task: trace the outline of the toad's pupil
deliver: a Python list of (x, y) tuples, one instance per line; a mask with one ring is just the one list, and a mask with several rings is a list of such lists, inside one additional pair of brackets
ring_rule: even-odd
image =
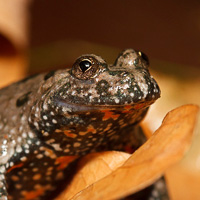
[(79, 65), (82, 71), (83, 72), (85, 72), (89, 67), (90, 69), (91, 63), (91, 62), (86, 60), (85, 61), (81, 61)]

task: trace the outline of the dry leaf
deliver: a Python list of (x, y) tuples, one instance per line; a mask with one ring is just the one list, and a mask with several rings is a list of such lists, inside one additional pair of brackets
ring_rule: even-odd
[[(95, 164), (91, 167), (93, 159), (89, 162), (86, 163), (87, 167), (86, 166), (81, 170), (81, 174), (77, 173), (75, 178), (77, 182), (70, 185), (71, 188), (77, 188), (72, 193), (77, 193), (72, 199), (80, 200), (89, 199), (116, 199), (138, 191), (148, 186), (158, 179), (165, 171), (169, 167), (181, 159), (188, 148), (191, 142), (198, 110), (198, 106), (192, 105), (185, 105), (174, 110), (168, 113), (166, 117), (165, 117), (161, 126), (147, 142), (143, 145), (120, 167), (113, 171), (106, 173), (107, 176), (97, 181), (94, 177), (94, 183), (87, 187), (88, 183), (91, 183), (91, 181), (87, 183), (87, 176), (90, 180), (90, 175), (95, 173), (95, 177), (100, 172), (99, 168), (95, 168), (95, 166), (101, 166), (101, 163)], [(120, 151), (118, 155), (109, 155), (111, 160), (117, 160), (119, 155), (121, 156)], [(82, 189), (83, 186), (81, 182), (86, 182), (86, 188)], [(59, 199), (69, 199), (69, 196), (66, 195)], [(104, 162), (104, 158), (103, 157), (97, 162)], [(77, 185), (82, 185), (79, 189)], [(105, 163), (109, 163), (108, 159)], [(84, 169), (90, 169), (88, 170), (84, 171)], [(84, 179), (80, 178), (84, 176)]]
[(79, 163), (80, 167), (80, 169), (74, 177), (72, 182), (71, 183), (67, 188), (57, 199), (58, 200), (69, 199), (73, 197), (76, 193), (84, 189), (88, 186), (106, 176), (112, 172), (124, 163), (131, 155), (132, 154), (125, 153), (123, 152), (109, 151), (107, 152), (95, 153), (85, 156), (83, 160)]

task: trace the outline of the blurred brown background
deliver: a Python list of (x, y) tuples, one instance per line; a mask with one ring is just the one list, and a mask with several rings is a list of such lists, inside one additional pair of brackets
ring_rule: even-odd
[[(20, 79), (28, 74), (32, 74), (62, 67), (70, 67), (76, 58), (84, 53), (94, 53), (100, 55), (110, 63), (114, 62), (117, 55), (123, 48), (131, 48), (138, 49), (144, 52), (149, 56), (151, 65), (151, 71), (160, 85), (162, 92), (162, 97), (151, 109), (146, 121), (152, 130), (155, 130), (161, 122), (166, 112), (180, 105), (188, 103), (194, 103), (200, 105), (200, 0), (180, 1), (161, 1), (157, 0), (147, 1), (116, 0), (114, 1), (98, 0), (94, 1), (90, 0), (79, 1), (65, 0), (60, 1), (48, 0), (33, 1), (23, 0), (14, 1), (10, 0), (0, 0), (0, 85), (3, 86)], [(167, 175), (171, 194), (174, 200), (200, 199), (198, 188), (200, 184), (200, 123), (199, 123), (191, 150), (182, 162), (170, 169)]]
[[(161, 1), (157, 0), (151, 1), (143, 1), (117, 0), (113, 1), (99, 0), (94, 1), (90, 0), (80, 1), (62, 1), (58, 3), (52, 0), (46, 1), (34, 1), (30, 9), (31, 13), (30, 40), (31, 48), (35, 48), (64, 41), (66, 50), (70, 51), (70, 48), (76, 48), (67, 45), (65, 41), (70, 39), (86, 41), (92, 43), (108, 46), (113, 48), (122, 49), (130, 47), (144, 51), (150, 58), (188, 65), (191, 67), (196, 67), (200, 66), (200, 0), (182, 1)], [(67, 51), (63, 52), (61, 48), (59, 52), (53, 52), (57, 54), (68, 55)]]

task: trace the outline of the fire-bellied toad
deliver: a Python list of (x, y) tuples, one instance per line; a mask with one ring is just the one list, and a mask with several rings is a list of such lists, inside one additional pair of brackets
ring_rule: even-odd
[(106, 150), (124, 150), (128, 149), (133, 151), (139, 147), (144, 141), (144, 136), (138, 133), (139, 128), (136, 125), (142, 120), (151, 104), (160, 97), (160, 90), (156, 82), (149, 73), (148, 66), (149, 64), (148, 59), (142, 52), (131, 49), (127, 49), (120, 54), (113, 65), (108, 65), (101, 57), (94, 55), (84, 55), (78, 58), (71, 68), (38, 75), (25, 79), (0, 90), (0, 193), (1, 199), (50, 199), (57, 189), (61, 187), (61, 183), (70, 177), (71, 171), (77, 158), (90, 152)]

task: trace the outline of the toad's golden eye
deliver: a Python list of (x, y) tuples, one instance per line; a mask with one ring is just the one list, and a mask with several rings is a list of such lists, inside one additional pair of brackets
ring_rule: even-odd
[(149, 60), (147, 56), (147, 55), (140, 51), (139, 50), (138, 54), (140, 57), (142, 62), (145, 63), (145, 64), (148, 68), (149, 64)]
[(94, 78), (97, 74), (99, 69), (100, 64), (96, 58), (94, 57), (96, 56), (88, 55), (84, 55), (86, 56), (81, 56), (81, 57), (77, 59), (72, 68), (72, 74), (77, 78), (82, 80), (86, 80)]

